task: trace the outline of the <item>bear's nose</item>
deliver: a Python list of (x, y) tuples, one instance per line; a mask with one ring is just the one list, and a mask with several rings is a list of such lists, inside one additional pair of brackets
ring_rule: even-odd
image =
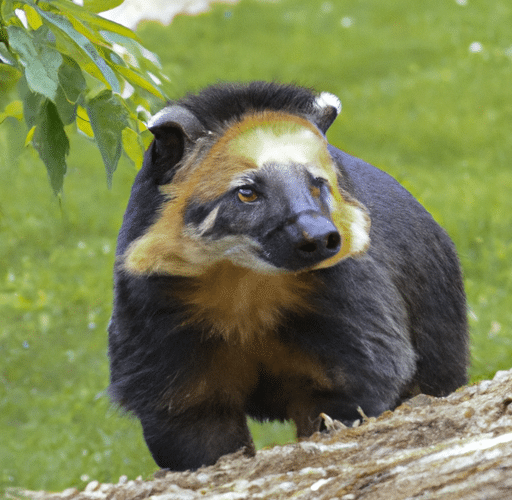
[(294, 246), (296, 257), (305, 261), (309, 265), (322, 261), (337, 254), (341, 247), (341, 236), (337, 229), (331, 221), (323, 215), (313, 212), (302, 212), (294, 222), (286, 227), (286, 231), (291, 239)]

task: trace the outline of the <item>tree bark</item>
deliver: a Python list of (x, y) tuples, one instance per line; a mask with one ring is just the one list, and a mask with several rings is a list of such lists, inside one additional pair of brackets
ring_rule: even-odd
[(393, 411), (376, 418), (365, 419), (354, 427), (337, 429), (340, 425), (332, 424), (332, 430), (326, 433), (317, 433), (307, 440), (258, 452), (254, 458), (246, 457), (242, 452), (224, 457), (216, 465), (193, 472), (178, 473), (159, 471), (151, 481), (127, 481), (123, 477), (118, 484), (100, 484), (94, 480), (82, 492), (72, 489), (57, 493), (10, 491), (12, 498), (84, 500), (89, 499), (121, 500), (136, 499), (168, 500), (201, 498), (229, 500), (261, 498), (297, 499), (384, 500), (427, 499), (501, 500), (512, 497), (512, 371), (497, 372), (493, 380), (465, 388), (445, 398), (435, 398), (423, 395), (417, 396)]

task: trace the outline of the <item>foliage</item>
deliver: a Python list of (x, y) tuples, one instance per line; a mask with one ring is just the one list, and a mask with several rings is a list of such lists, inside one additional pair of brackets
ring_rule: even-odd
[[(173, 82), (162, 82), (163, 90), (173, 98), (219, 80), (267, 80), (290, 81), (335, 93), (343, 102), (343, 112), (328, 132), (330, 142), (392, 174), (420, 200), (454, 239), (464, 269), (472, 339), (471, 381), (492, 377), (495, 371), (512, 366), (512, 196), (510, 117), (512, 113), (512, 3), (508, 0), (384, 1), (284, 0), (274, 2), (243, 0), (237, 5), (218, 4), (208, 13), (197, 16), (178, 16), (168, 28), (153, 22), (143, 23), (137, 31), (145, 46), (159, 55), (164, 73), (173, 75)], [(111, 309), (115, 235), (118, 231), (136, 170), (123, 155), (115, 177), (115, 189), (108, 191), (102, 183), (101, 155), (91, 142), (67, 128), (70, 147), (66, 188), (59, 203), (41, 187), (46, 175), (33, 148), (22, 149), (27, 132), (23, 124), (9, 117), (0, 128), (0, 384), (0, 488), (11, 485), (58, 490), (71, 486), (83, 488), (88, 480), (115, 481), (124, 473), (131, 479), (150, 475), (156, 468), (144, 444), (138, 422), (112, 408), (104, 391), (108, 384), (106, 328)], [(290, 429), (276, 431), (251, 424), (257, 446), (290, 440)]]
[(137, 36), (131, 30), (94, 14), (118, 6), (123, 0), (85, 0), (83, 8), (68, 0), (0, 0), (0, 81), (12, 87), (12, 81), (18, 81), (19, 100), (10, 101), (0, 115), (0, 122), (10, 116), (25, 120), (29, 130), (26, 141), (33, 145), (46, 167), (51, 185), (55, 194), (61, 193), (67, 167), (66, 158), (69, 153), (68, 128), (74, 123), (81, 132), (95, 140), (103, 158), (109, 186), (123, 149), (135, 165), (139, 164), (150, 136), (144, 123), (151, 111), (152, 103), (165, 98), (160, 86), (162, 77), (158, 58), (142, 47)]

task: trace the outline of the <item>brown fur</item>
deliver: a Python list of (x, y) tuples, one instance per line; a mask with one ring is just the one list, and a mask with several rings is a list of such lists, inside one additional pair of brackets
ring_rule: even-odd
[(287, 418), (296, 421), (298, 436), (310, 435), (315, 415), (316, 402), (312, 395), (314, 390), (327, 390), (333, 388), (333, 382), (322, 366), (312, 357), (303, 352), (279, 342), (273, 334), (286, 311), (311, 311), (308, 295), (310, 290), (321, 285), (312, 275), (306, 273), (271, 275), (262, 275), (226, 262), (216, 266), (204, 275), (187, 281), (187, 287), (173, 292), (173, 297), (188, 306), (189, 316), (186, 324), (196, 323), (211, 335), (217, 336), (223, 340), (194, 377), (181, 390), (165, 395), (164, 400), (176, 412), (183, 411), (207, 401), (216, 400), (232, 406), (243, 406), (245, 397), (257, 384), (259, 372), (262, 367), (271, 375), (283, 380), (283, 392), (290, 401), (287, 408)]
[(314, 276), (306, 273), (285, 273), (273, 275), (260, 274), (248, 269), (235, 266), (229, 262), (223, 261), (205, 273), (187, 282), (187, 286), (173, 295), (188, 307), (190, 322), (205, 326), (214, 334), (218, 335), (232, 345), (246, 345), (253, 342), (254, 337), (263, 337), (267, 332), (275, 330), (282, 318), (283, 312), (306, 312), (312, 309), (308, 301), (308, 292), (318, 285)]
[(166, 394), (162, 400), (175, 413), (179, 413), (213, 400), (231, 407), (243, 407), (246, 396), (257, 385), (259, 373), (261, 368), (277, 379), (283, 380), (283, 394), (289, 400), (286, 417), (296, 422), (298, 436), (310, 435), (309, 427), (316, 416), (315, 411), (316, 400), (313, 395), (313, 391), (333, 389), (334, 383), (321, 365), (312, 357), (303, 352), (279, 342), (273, 335), (268, 333), (261, 337), (253, 337), (242, 345), (230, 344), (221, 342), (205, 363), (201, 363), (200, 370), (179, 391), (174, 387), (172, 393)]

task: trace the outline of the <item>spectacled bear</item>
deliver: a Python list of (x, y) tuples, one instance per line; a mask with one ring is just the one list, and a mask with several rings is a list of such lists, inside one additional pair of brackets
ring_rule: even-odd
[(328, 144), (324, 135), (342, 107), (335, 96), (291, 85), (256, 82), (216, 85), (171, 104), (154, 116), (147, 127), (155, 135), (135, 180), (118, 239), (114, 277), (114, 306), (109, 330), (110, 392), (116, 402), (140, 418), (146, 442), (158, 466), (175, 470), (195, 469), (215, 462), (222, 455), (253, 446), (245, 417), (294, 421), (300, 438), (317, 431), (320, 412), (348, 424), (359, 417), (359, 407), (367, 416), (377, 416), (416, 391), (443, 397), (467, 382), (468, 346), (465, 297), (459, 264), (453, 242), (424, 208), (388, 174)]

